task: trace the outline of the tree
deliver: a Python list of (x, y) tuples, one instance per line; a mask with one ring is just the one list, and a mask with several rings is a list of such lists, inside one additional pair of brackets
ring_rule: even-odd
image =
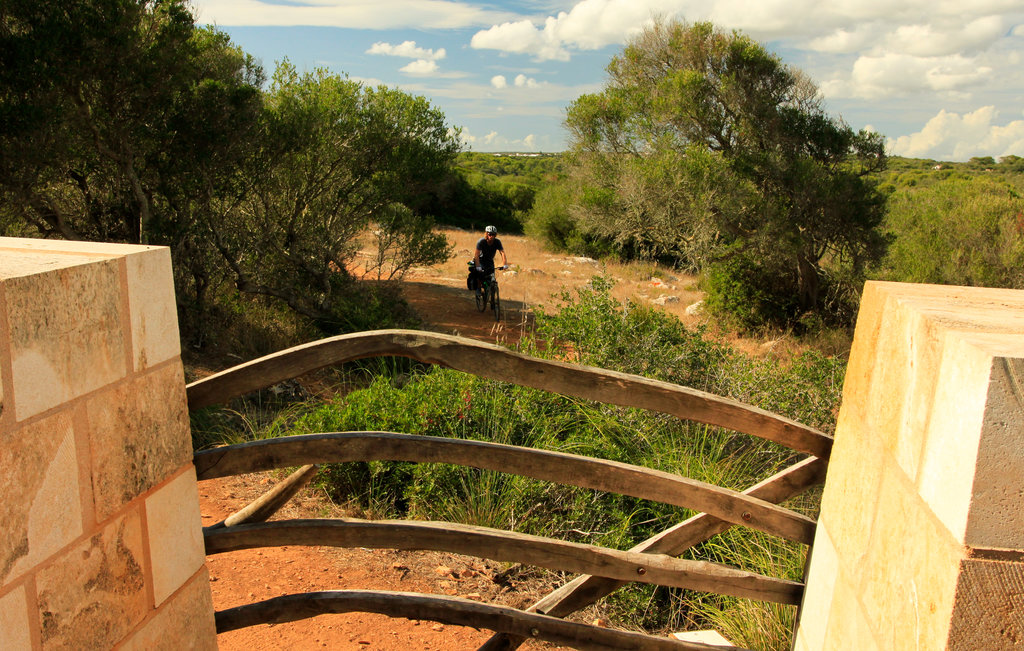
[[(210, 162), (217, 144), (230, 142), (245, 116), (257, 102), (261, 74), (251, 61), (230, 47), (225, 37), (197, 30), (184, 0), (72, 0), (58, 4), (13, 0), (0, 18), (4, 45), (0, 59), (0, 114), (4, 127), (0, 141), (0, 181), (8, 207), (41, 233), (79, 239), (136, 242), (164, 241), (161, 232), (172, 217), (157, 195), (162, 188), (178, 188), (196, 169), (186, 163)], [(209, 90), (217, 86), (222, 90), (218, 110), (200, 120), (194, 111), (210, 107)], [(210, 140), (204, 141), (191, 132), (201, 123)]]
[(183, 334), (200, 332), (212, 300), (225, 299), (226, 312), (234, 314), (241, 303), (223, 291), (226, 281), (248, 294), (280, 301), (329, 330), (368, 325), (350, 316), (371, 301), (357, 290), (352, 269), (361, 234), (378, 221), (377, 266), (368, 275), (384, 278), (397, 276), (413, 265), (432, 262), (448, 254), (445, 239), (431, 232), (431, 218), (414, 210), (437, 176), (451, 167), (459, 135), (425, 99), (387, 88), (370, 89), (322, 71), (301, 76), (287, 63), (279, 69), (269, 93), (261, 90), (265, 79), (259, 66), (219, 31), (197, 28), (185, 0), (70, 0), (60, 3), (8, 0), (0, 5), (0, 224), (4, 232), (91, 240), (161, 244), (171, 246)]
[(262, 150), (243, 175), (251, 183), (244, 197), (223, 202), (215, 220), (208, 221), (207, 233), (224, 259), (239, 291), (278, 299), (330, 332), (349, 327), (342, 299), (351, 292), (361, 237), (376, 222), (374, 269), (369, 271), (379, 278), (399, 275), (414, 264), (429, 264), (445, 259), (450, 252), (445, 236), (431, 232), (432, 221), (426, 216), (415, 216), (406, 205), (447, 172), (458, 149), (457, 134), (446, 126), (443, 115), (424, 99), (386, 88), (367, 89), (358, 83), (323, 70), (300, 74), (286, 61), (275, 72), (262, 119)]
[(791, 304), (784, 318), (823, 307), (827, 270), (842, 264), (858, 278), (867, 263), (883, 254), (885, 239), (878, 233), (884, 202), (867, 175), (885, 166), (881, 135), (855, 131), (825, 114), (817, 89), (802, 73), (787, 66), (752, 39), (738, 33), (724, 33), (707, 24), (657, 23), (635, 37), (608, 66), (609, 79), (601, 93), (582, 96), (568, 108), (567, 125), (571, 135), (572, 172), (580, 187), (572, 214), (584, 232), (611, 240), (631, 255), (672, 257), (680, 264), (697, 269), (742, 256), (757, 268), (756, 278), (769, 279), (777, 300)]

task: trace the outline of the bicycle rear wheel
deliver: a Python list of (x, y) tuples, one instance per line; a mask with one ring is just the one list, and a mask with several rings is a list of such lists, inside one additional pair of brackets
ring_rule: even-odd
[(478, 280), (475, 292), (475, 300), (478, 311), (483, 312), (487, 307), (487, 299), (486, 288), (483, 281)]
[(500, 321), (501, 317), (501, 310), (499, 290), (498, 286), (496, 283), (491, 286), (491, 307), (494, 313), (495, 319), (496, 321)]

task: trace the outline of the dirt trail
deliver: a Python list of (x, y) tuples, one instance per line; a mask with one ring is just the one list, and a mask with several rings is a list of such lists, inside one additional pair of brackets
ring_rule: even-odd
[(503, 315), (500, 322), (496, 324), (491, 311), (477, 312), (472, 292), (466, 288), (467, 261), (471, 259), (479, 233), (449, 229), (444, 232), (454, 246), (454, 256), (446, 263), (432, 267), (412, 269), (404, 284), (406, 298), (426, 322), (424, 328), (494, 342), (514, 343), (532, 326), (532, 310), (539, 306), (552, 309), (563, 291), (571, 291), (588, 283), (595, 275), (604, 274), (614, 281), (613, 296), (620, 300), (630, 299), (653, 304), (691, 324), (700, 318), (686, 313), (686, 308), (702, 298), (693, 277), (665, 272), (650, 264), (605, 264), (589, 258), (557, 254), (544, 251), (532, 240), (523, 236), (500, 235), (511, 269), (498, 273)]
[[(533, 582), (498, 584), (493, 579), (501, 568), (495, 563), (448, 554), (385, 550), (286, 547), (232, 552), (208, 557), (215, 610), (220, 610), (280, 595), (321, 590), (375, 589), (444, 594), (521, 608), (528, 606), (550, 588)], [(424, 328), (494, 342), (514, 343), (529, 327), (534, 306), (553, 303), (552, 295), (587, 283), (595, 273), (610, 273), (617, 280), (616, 297), (663, 301), (667, 310), (687, 319), (684, 308), (699, 298), (691, 279), (651, 275), (652, 267), (640, 265), (607, 268), (590, 259), (546, 254), (525, 237), (501, 236), (513, 269), (499, 275), (504, 316), (497, 324), (490, 312), (477, 312), (472, 294), (465, 286), (466, 264), (480, 234), (451, 230), (446, 233), (455, 246), (455, 257), (441, 266), (413, 270), (404, 283), (405, 296), (424, 320)], [(474, 649), (491, 635), (488, 631), (358, 613), (322, 616), (285, 624), (256, 626), (219, 635), (219, 648), (229, 651), (252, 651), (256, 649), (369, 649), (383, 651)], [(269, 489), (279, 479), (268, 474), (207, 481), (200, 484), (200, 501), (204, 527), (217, 522)], [(340, 517), (340, 510), (312, 493), (305, 493), (279, 514), (281, 518)], [(528, 643), (523, 649), (558, 649), (543, 643)], [(579, 615), (580, 621), (591, 621), (594, 611)]]

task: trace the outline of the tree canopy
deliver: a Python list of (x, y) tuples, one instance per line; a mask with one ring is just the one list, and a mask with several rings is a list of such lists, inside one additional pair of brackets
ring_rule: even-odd
[(741, 306), (763, 313), (759, 316), (784, 320), (824, 307), (840, 266), (855, 277), (884, 251), (884, 239), (878, 232), (884, 202), (867, 175), (886, 164), (881, 135), (862, 131), (858, 133), (825, 113), (820, 96), (809, 79), (745, 35), (720, 31), (707, 23), (658, 22), (631, 40), (608, 66), (609, 79), (600, 93), (582, 96), (569, 107), (567, 121), (571, 139), (570, 175), (575, 189), (567, 210), (576, 228), (588, 236), (609, 242), (625, 254), (666, 258), (696, 270), (717, 266), (733, 276), (741, 268), (767, 291), (765, 306)]
[(214, 290), (229, 283), (243, 293), (283, 304), (328, 330), (359, 327), (343, 304), (341, 288), (351, 297), (358, 238), (376, 224), (376, 258), (363, 270), (376, 279), (402, 274), (411, 265), (436, 261), (448, 255), (447, 242), (431, 233), (432, 218), (421, 210), (427, 190), (452, 169), (459, 135), (425, 99), (384, 87), (372, 88), (322, 70), (299, 74), (287, 61), (279, 66), (268, 89), (262, 68), (220, 31), (196, 26), (186, 0), (69, 0), (59, 3), (11, 0), (0, 9), (0, 229), (9, 234), (169, 245), (173, 252), (179, 306), (191, 317), (202, 320)]

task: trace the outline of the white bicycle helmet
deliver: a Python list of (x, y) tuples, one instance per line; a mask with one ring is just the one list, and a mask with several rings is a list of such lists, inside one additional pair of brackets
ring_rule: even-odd
[(497, 229), (496, 227), (492, 225), (488, 225), (485, 229), (485, 233), (488, 234), (497, 234)]

